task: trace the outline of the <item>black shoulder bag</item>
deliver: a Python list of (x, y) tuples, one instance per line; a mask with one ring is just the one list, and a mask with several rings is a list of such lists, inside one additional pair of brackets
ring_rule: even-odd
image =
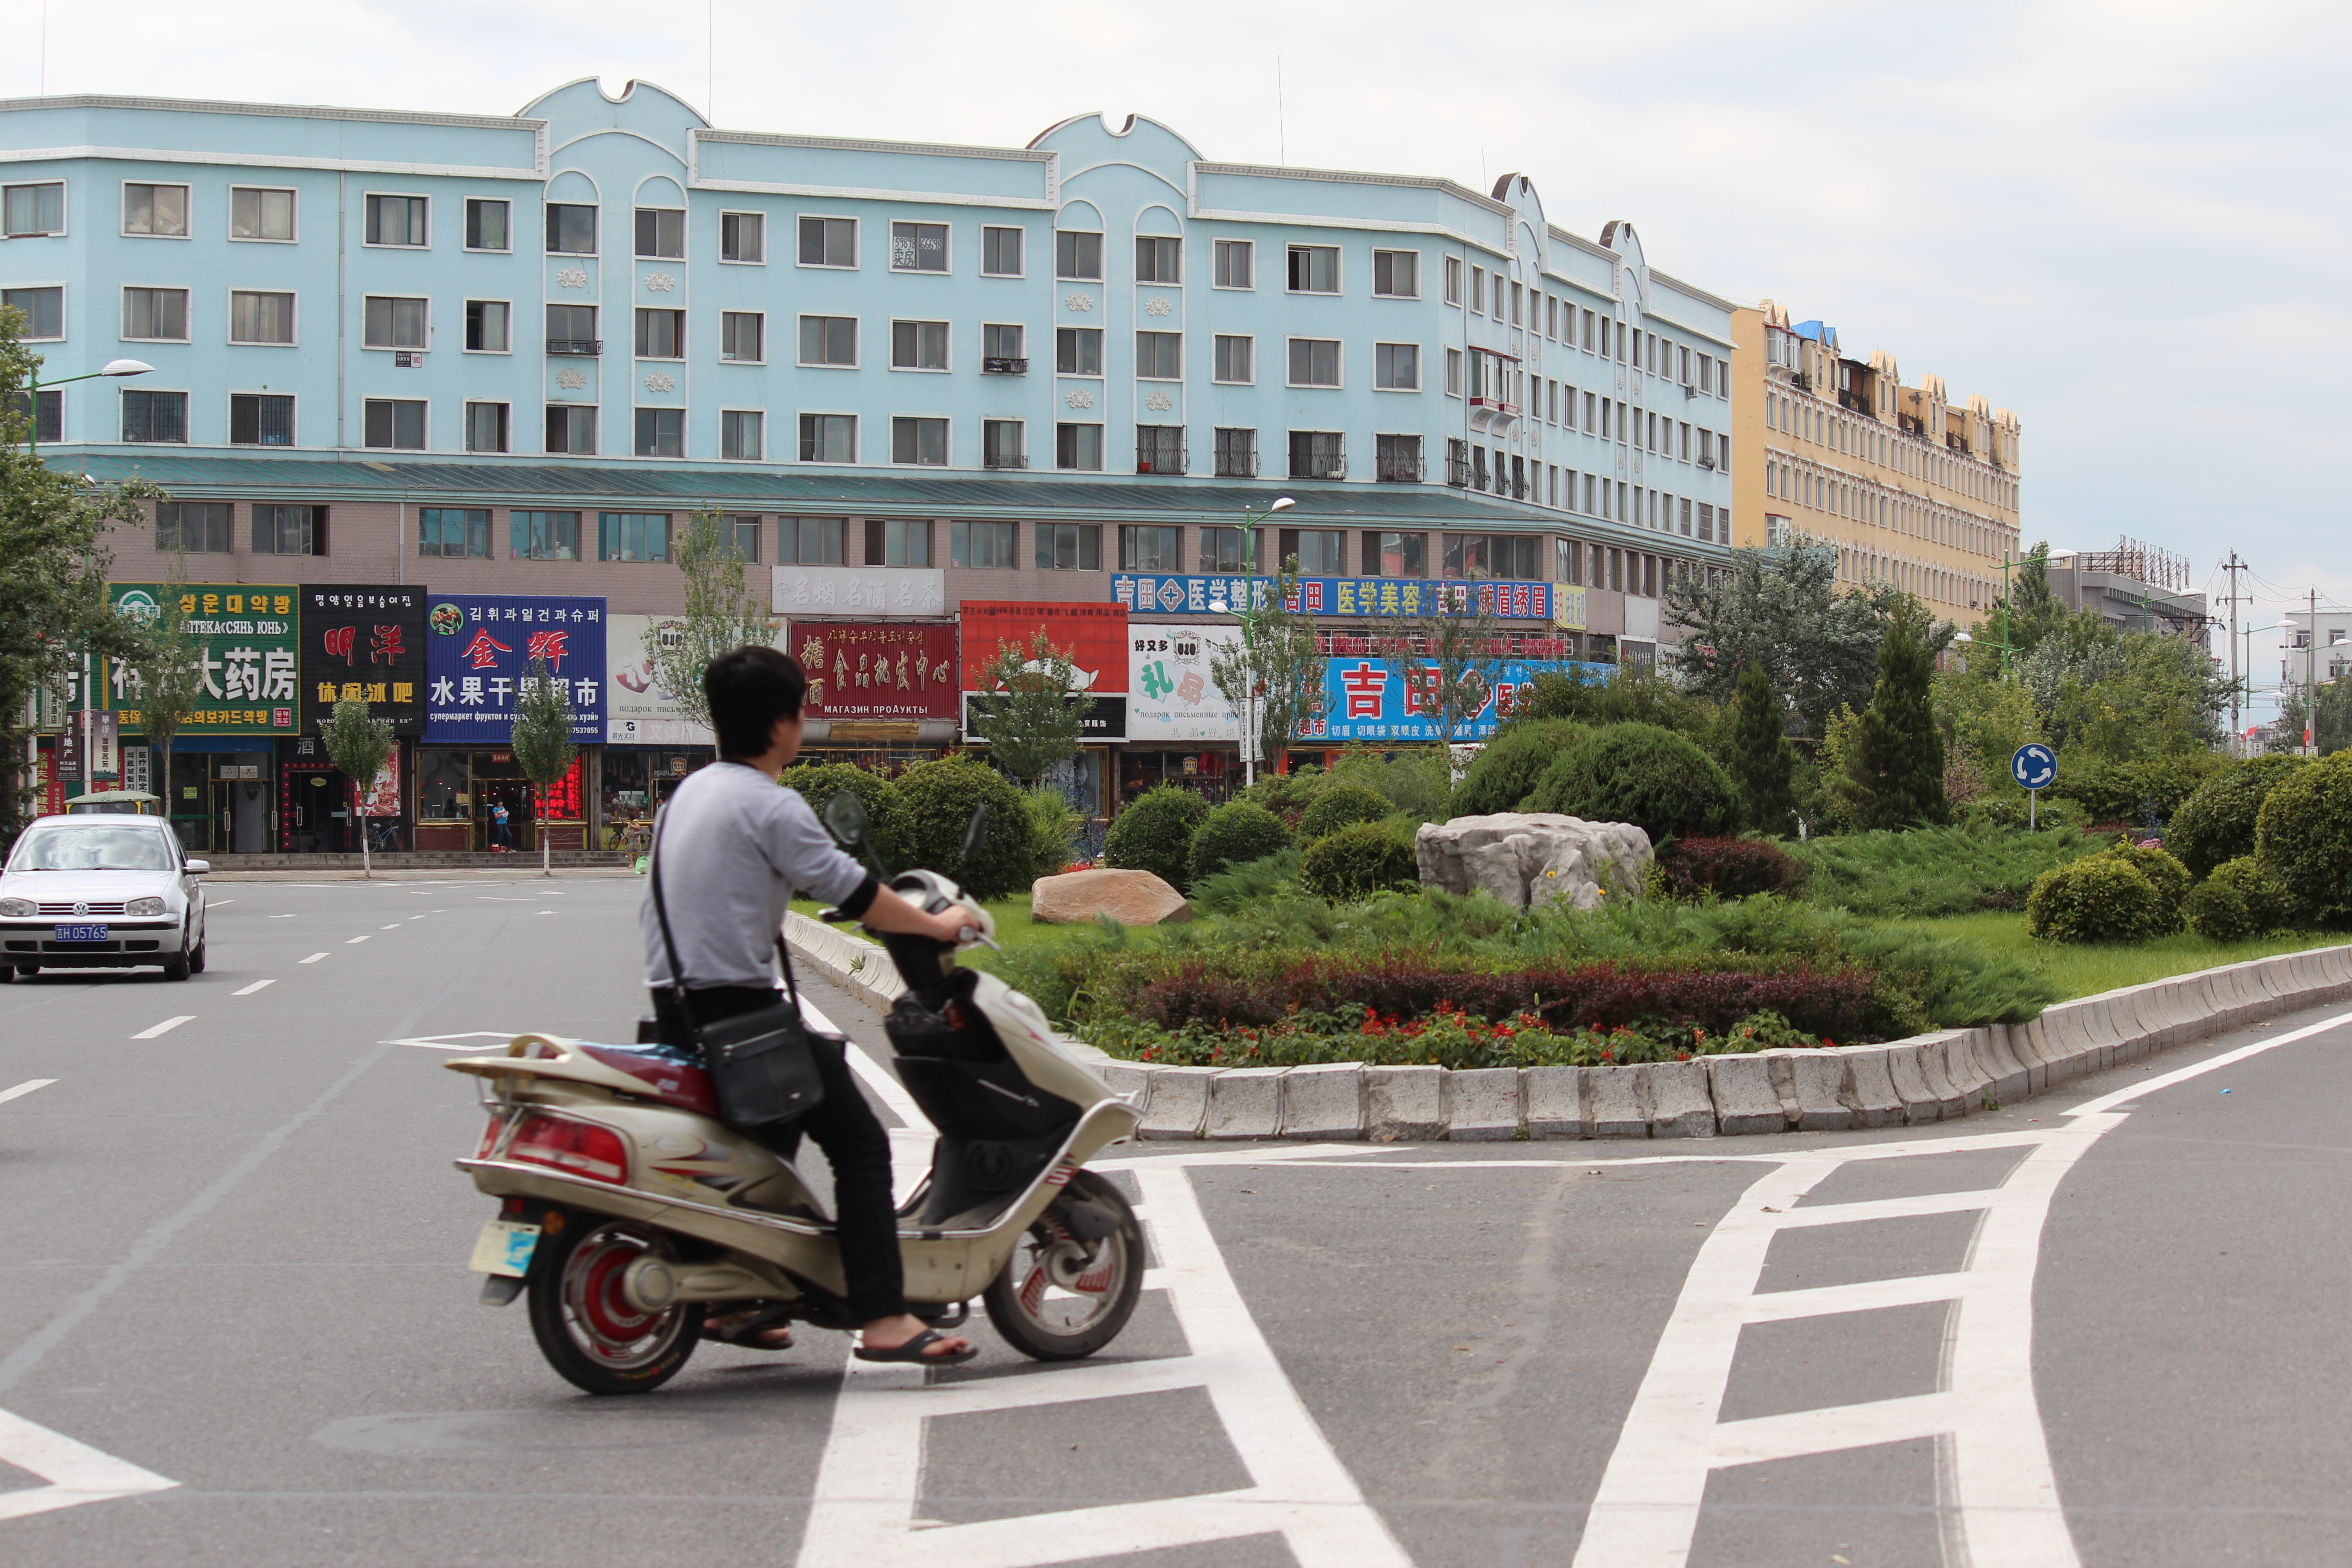
[(692, 1012), (662, 892), (658, 850), (666, 808), (656, 821), (649, 858), (651, 889), (671, 974), (671, 992), (686, 1038), (673, 1043), (698, 1049), (712, 1079), (723, 1122), (744, 1131), (759, 1131), (792, 1121), (815, 1108), (824, 1097), (814, 1044), (801, 1014), (788, 952), (779, 948), (788, 988), (787, 1002), (706, 1024), (698, 1024)]

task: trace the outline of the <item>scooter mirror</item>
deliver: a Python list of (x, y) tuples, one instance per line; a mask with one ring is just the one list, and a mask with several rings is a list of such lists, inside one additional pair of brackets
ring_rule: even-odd
[(868, 820), (862, 802), (855, 794), (842, 789), (830, 797), (824, 810), (824, 820), (837, 839), (847, 847), (856, 849), (867, 835)]
[(983, 801), (975, 809), (962, 841), (961, 858), (964, 866), (968, 868), (975, 858), (985, 840), (988, 813), (988, 805)]

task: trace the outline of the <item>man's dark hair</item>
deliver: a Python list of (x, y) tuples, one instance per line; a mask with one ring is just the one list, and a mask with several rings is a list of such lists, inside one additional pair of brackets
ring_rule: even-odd
[(708, 665), (701, 679), (720, 756), (730, 758), (750, 758), (768, 751), (775, 721), (799, 716), (808, 681), (802, 668), (793, 657), (770, 647), (746, 646), (720, 655)]

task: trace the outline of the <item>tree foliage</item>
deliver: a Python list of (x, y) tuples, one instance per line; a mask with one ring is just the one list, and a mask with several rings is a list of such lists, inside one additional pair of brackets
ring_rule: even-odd
[(204, 645), (188, 628), (186, 557), (175, 549), (159, 594), (156, 618), (148, 626), (144, 645), (130, 667), (146, 743), (163, 754), (157, 794), (169, 797), (171, 750), (174, 738), (189, 714), (204, 705), (206, 695), (200, 661)]
[(1839, 592), (1834, 549), (1811, 543), (1733, 551), (1731, 566), (1712, 577), (1703, 574), (1669, 585), (1664, 603), (1666, 616), (1688, 633), (1678, 657), (1678, 671), (1691, 694), (1720, 701), (1730, 698), (1741, 667), (1755, 664), (1787, 702), (1803, 736), (1819, 737), (1840, 704), (1861, 705), (1869, 697), (1885, 616), (1894, 596), (1884, 590)]
[(1042, 626), (1027, 646), (1003, 639), (980, 671), (981, 692), (971, 700), (974, 733), (986, 739), (995, 762), (1013, 776), (1031, 783), (1076, 753), (1085, 719), (1085, 699), (1077, 689), (1073, 651), (1055, 647)]
[(537, 834), (542, 852), (542, 871), (550, 871), (551, 847), (547, 826), (547, 792), (569, 773), (578, 753), (572, 734), (575, 718), (569, 683), (554, 680), (544, 658), (532, 659), (530, 674), (520, 682), (512, 730), (511, 747), (515, 761), (537, 789), (539, 805)]
[(1244, 635), (1211, 652), (1211, 679), (1246, 718), (1249, 697), (1255, 692), (1258, 758), (1263, 769), (1277, 769), (1304, 724), (1315, 715), (1321, 702), (1328, 658), (1317, 647), (1314, 616), (1297, 606), (1304, 601), (1298, 591), (1299, 562), (1296, 555), (1285, 558), (1279, 574), (1266, 584), (1265, 602), (1241, 608), (1236, 616)]
[(2325, 757), (2352, 746), (2352, 677), (2317, 683), (2315, 704), (2306, 702), (2305, 689), (2299, 685), (2288, 688), (2282, 696), (2280, 719), (2273, 731), (2273, 749), (2299, 753), (2303, 746), (2308, 710), (2315, 705), (2315, 742), (2318, 755)]
[(708, 729), (711, 720), (702, 685), (703, 672), (717, 657), (745, 646), (769, 646), (772, 637), (767, 596), (746, 587), (745, 558), (714, 511), (698, 510), (690, 514), (684, 531), (671, 539), (671, 556), (683, 579), (685, 605), (677, 637), (646, 649), (656, 685), (671, 694), (683, 717)]
[(396, 745), (392, 720), (373, 717), (366, 700), (348, 697), (335, 702), (329, 718), (320, 721), (321, 739), (330, 759), (350, 782), (351, 822), (360, 837), (364, 873), (372, 874), (372, 850), (360, 805), (373, 785)]
[(1786, 734), (1787, 712), (1759, 666), (1744, 665), (1735, 681), (1734, 702), (1722, 755), (1727, 766), (1739, 790), (1747, 826), (1760, 832), (1784, 836), (1795, 831), (1796, 800), (1793, 784), (1795, 754)]
[(1950, 815), (1943, 786), (1944, 764), (1942, 740), (1934, 722), (1931, 695), (1933, 628), (1923, 607), (1913, 601), (1898, 604), (1886, 623), (1878, 658), (1879, 677), (1845, 758), (1841, 803), (1849, 825), (1864, 828), (1896, 828), (1946, 824)]
[(1676, 678), (1645, 666), (1619, 664), (1599, 680), (1551, 670), (1538, 673), (1522, 696), (1502, 732), (1520, 723), (1563, 720), (1591, 726), (1632, 722), (1672, 730), (1706, 744), (1717, 721), (1715, 705), (1688, 690)]

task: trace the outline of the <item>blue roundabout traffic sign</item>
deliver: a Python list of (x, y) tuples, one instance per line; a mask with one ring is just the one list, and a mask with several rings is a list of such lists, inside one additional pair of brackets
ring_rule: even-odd
[(2039, 743), (2026, 743), (2013, 752), (2011, 767), (2012, 776), (2022, 788), (2036, 791), (2048, 787), (2054, 781), (2057, 771), (2057, 760), (2054, 753), (2048, 746)]

